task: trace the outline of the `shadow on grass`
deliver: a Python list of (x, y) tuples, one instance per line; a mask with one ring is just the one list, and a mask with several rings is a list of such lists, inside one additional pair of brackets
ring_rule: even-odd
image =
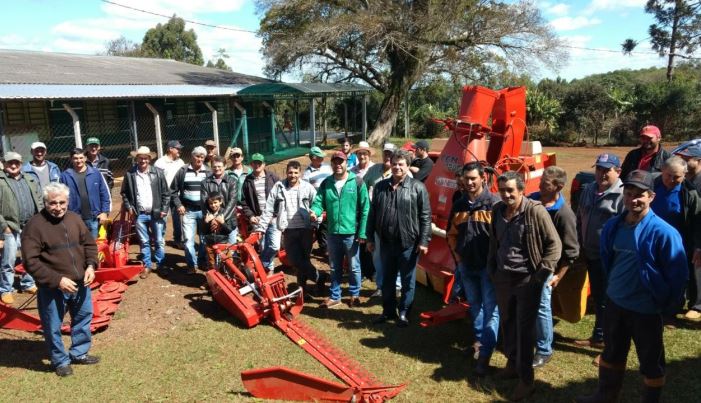
[(21, 368), (38, 372), (44, 372), (51, 371), (51, 367), (44, 363), (43, 359), (47, 358), (48, 350), (43, 340), (13, 339), (8, 340), (3, 340), (0, 344), (0, 367), (13, 368)]

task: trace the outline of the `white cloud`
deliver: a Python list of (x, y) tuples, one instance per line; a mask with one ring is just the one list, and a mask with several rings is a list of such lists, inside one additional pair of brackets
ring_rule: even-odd
[(590, 4), (585, 8), (585, 12), (588, 14), (603, 10), (610, 10), (626, 8), (639, 8), (643, 9), (648, 1), (644, 0), (592, 0)]
[[(195, 30), (198, 36), (198, 40), (205, 60), (211, 60), (216, 63), (215, 55), (219, 49), (224, 48), (229, 56), (225, 61), (235, 72), (261, 76), (264, 64), (260, 49), (262, 45), (261, 39), (257, 37), (254, 33), (216, 29), (204, 27), (196, 27)], [(225, 26), (229, 28), (238, 28), (234, 26)]]
[(567, 31), (576, 30), (585, 27), (601, 24), (601, 20), (596, 18), (589, 18), (581, 16), (576, 17), (561, 17), (550, 21), (551, 26), (558, 31)]
[(545, 11), (546, 13), (558, 16), (565, 16), (568, 14), (570, 7), (569, 5), (563, 3), (559, 3), (548, 7)]

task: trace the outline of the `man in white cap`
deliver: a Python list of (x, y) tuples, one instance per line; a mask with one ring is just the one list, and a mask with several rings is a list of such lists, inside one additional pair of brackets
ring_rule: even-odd
[(46, 145), (42, 142), (35, 142), (30, 145), (33, 160), (25, 163), (22, 167), (22, 171), (34, 176), (37, 180), (42, 188), (52, 182), (60, 182), (61, 171), (59, 167), (54, 163), (45, 159), (47, 151)]
[[(0, 230), (2, 234), (0, 241), (0, 249), (2, 249), (2, 261), (0, 269), (0, 297), (3, 303), (10, 304), (14, 303), (13, 288), (17, 252), (20, 246), (20, 237), (22, 230), (31, 217), (43, 208), (43, 202), (38, 181), (31, 175), (21, 171), (22, 158), (20, 154), (11, 151), (4, 154), (4, 167), (0, 175)], [(28, 273), (21, 278), (20, 286), (23, 291), (33, 294), (37, 291), (34, 280)]]
[[(180, 158), (180, 151), (183, 147), (178, 140), (171, 140), (167, 142), (167, 153), (155, 161), (154, 166), (163, 170), (166, 178), (169, 189), (172, 184), (174, 178), (179, 169), (185, 165), (184, 161)], [(182, 226), (179, 213), (174, 214), (171, 209), (171, 213), (173, 224), (173, 241), (176, 247), (183, 248), (182, 235)], [(163, 231), (165, 236), (167, 222), (164, 221)]]
[[(192, 150), (190, 164), (182, 167), (177, 173), (171, 185), (171, 203), (176, 208), (182, 219), (182, 229), (185, 245), (185, 253), (188, 274), (195, 274), (197, 267), (206, 268), (206, 252), (202, 236), (197, 230), (203, 226), (203, 217), (201, 205), (201, 191), (202, 183), (209, 171), (204, 163), (207, 153), (204, 147), (198, 146)], [(199, 244), (196, 251), (195, 244), (195, 232), (198, 232)]]
[(111, 192), (114, 185), (114, 177), (109, 165), (109, 159), (101, 154), (101, 146), (100, 139), (96, 137), (89, 137), (86, 141), (86, 152), (85, 152), (87, 163), (94, 168), (98, 169), (103, 176)]
[(136, 230), (140, 240), (142, 258), (145, 268), (140, 277), (145, 279), (152, 271), (151, 238), (154, 242), (154, 256), (157, 269), (162, 272), (165, 255), (165, 244), (163, 238), (163, 232), (164, 220), (168, 212), (170, 204), (170, 192), (164, 172), (160, 169), (150, 165), (151, 159), (155, 156), (148, 147), (141, 146), (134, 153), (136, 164), (125, 174), (121, 189), (121, 194), (124, 208), (134, 217)]

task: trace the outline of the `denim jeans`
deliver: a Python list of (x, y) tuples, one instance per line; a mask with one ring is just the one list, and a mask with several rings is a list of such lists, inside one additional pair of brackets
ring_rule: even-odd
[[(384, 279), (385, 278), (383, 269), (382, 265), (381, 248), (381, 244), (379, 235), (375, 233), (374, 239), (373, 264), (375, 268), (375, 279), (376, 285), (378, 290), (382, 290)], [(397, 290), (401, 289), (401, 280), (397, 275), (396, 282), (395, 281)]]
[[(2, 250), (2, 259), (0, 271), (0, 293), (8, 293), (13, 291), (13, 287), (15, 270), (14, 270), (17, 259), (17, 253), (21, 245), (20, 237), (20, 233), (3, 233), (4, 247)], [(22, 290), (25, 290), (35, 286), (34, 279), (28, 274), (24, 274), (21, 279), (20, 286)]]
[(360, 295), (361, 275), (359, 256), (359, 244), (354, 235), (327, 234), (327, 246), (331, 270), (331, 277), (330, 298), (333, 300), (340, 300), (341, 296), (341, 284), (343, 273), (343, 262), (344, 256), (348, 258), (350, 272), (349, 275), (349, 289), (350, 295), (356, 297)]
[(456, 269), (456, 278), (461, 282), (459, 286), (466, 295), (466, 299), (470, 307), (470, 313), (473, 323), (473, 329), (476, 341), (480, 342), (479, 354), (486, 357), (491, 356), (496, 346), (499, 329), (499, 311), (497, 305), (496, 293), (494, 285), (489, 277), (486, 269), (475, 271), (466, 269), (463, 265), (459, 263)]
[(595, 305), (595, 322), (591, 338), (596, 341), (603, 341), (604, 314), (606, 303), (606, 281), (604, 277), (601, 260), (595, 260), (586, 258), (587, 269), (589, 277), (591, 292), (591, 296)]
[(95, 218), (91, 218), (93, 219), (82, 219), (95, 240), (98, 236), (99, 224), (99, 220)]
[(235, 228), (230, 232), (228, 242), (230, 244), (235, 244), (237, 243), (238, 233), (239, 233), (238, 228)]
[(552, 286), (547, 285), (553, 279), (553, 274), (550, 274), (543, 286), (536, 322), (536, 353), (545, 356), (550, 356), (553, 352), (552, 346), (553, 340), (553, 323), (551, 299), (552, 295)]
[[(185, 253), (187, 268), (202, 267), (206, 267), (206, 253), (204, 240), (202, 236), (202, 230), (203, 218), (201, 210), (186, 210), (185, 214), (181, 216), (183, 240), (185, 244)], [(195, 246), (195, 234), (197, 231), (197, 233), (199, 243), (196, 250)]]
[[(382, 248), (381, 252), (382, 262), (382, 268), (385, 277), (383, 283), (382, 291), (383, 303), (383, 314), (387, 316), (395, 316), (398, 310), (400, 314), (409, 314), (413, 302), (415, 290), (416, 266), (418, 258), (418, 254), (416, 246), (412, 246), (408, 248), (402, 248), (399, 241), (393, 242), (386, 242), (382, 241)], [(395, 285), (393, 281), (385, 281), (399, 277), (401, 284), (401, 295), (398, 307), (397, 305)]]
[(145, 266), (148, 270), (152, 267), (151, 246), (151, 235), (154, 239), (154, 257), (158, 268), (162, 265), (165, 255), (165, 243), (163, 237), (163, 228), (165, 224), (163, 218), (153, 219), (151, 213), (146, 214), (139, 214), (135, 223), (136, 230), (140, 241), (142, 258)]
[[(93, 308), (90, 288), (79, 284), (77, 292), (72, 294), (65, 293), (58, 289), (42, 287), (38, 288), (38, 309), (41, 321), (43, 335), (49, 351), (52, 365), (56, 368), (65, 366), (71, 363), (71, 359), (80, 358), (88, 353), (91, 345), (91, 337), (90, 326), (93, 316)], [(71, 317), (71, 346), (67, 354), (62, 340), (61, 327), (66, 311), (67, 306)]]
[(278, 230), (276, 224), (271, 220), (262, 239), (261, 261), (263, 267), (267, 270), (272, 270), (274, 267), (274, 259), (280, 248), (281, 238), (281, 231)]

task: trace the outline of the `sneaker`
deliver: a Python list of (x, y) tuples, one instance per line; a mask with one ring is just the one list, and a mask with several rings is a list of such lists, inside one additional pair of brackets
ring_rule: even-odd
[(7, 293), (2, 293), (1, 297), (0, 295), (0, 300), (4, 303), (10, 305), (14, 303), (14, 298), (12, 292), (5, 292)]
[(150, 268), (146, 268), (139, 274), (140, 279), (144, 279), (148, 278), (152, 271)]
[(61, 377), (65, 377), (73, 375), (73, 371), (71, 365), (68, 365), (64, 366), (55, 368), (55, 372), (57, 376)]
[(187, 274), (189, 275), (193, 275), (197, 273), (197, 268), (193, 267), (189, 267), (187, 270)]
[(544, 355), (536, 353), (533, 359), (532, 367), (534, 368), (538, 368), (542, 367), (550, 361), (552, 357), (552, 355)]
[(684, 316), (686, 319), (695, 320), (701, 319), (701, 312), (691, 309)]
[(371, 296), (370, 295), (371, 298), (382, 297), (382, 291), (380, 289), (376, 289), (378, 290), (375, 290)]
[(81, 357), (77, 358), (72, 358), (71, 361), (72, 364), (83, 365), (93, 365), (99, 363), (100, 359), (98, 356), (94, 356), (86, 354)]
[(320, 308), (325, 308), (329, 309), (341, 307), (342, 303), (340, 299), (338, 300), (334, 300), (330, 298), (326, 298), (320, 305)]
[(26, 289), (22, 292), (34, 295), (36, 294), (38, 290), (37, 286), (33, 286), (31, 287)]

